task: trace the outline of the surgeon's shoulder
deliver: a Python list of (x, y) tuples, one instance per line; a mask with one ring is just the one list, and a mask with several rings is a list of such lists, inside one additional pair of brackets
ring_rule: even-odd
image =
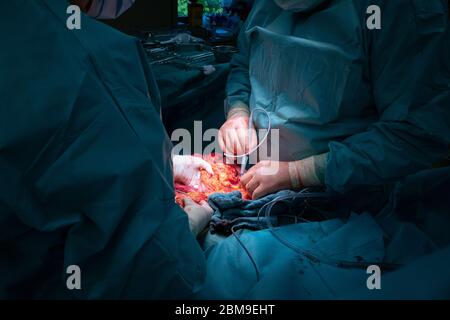
[(282, 10), (275, 2), (274, 0), (255, 0), (252, 7), (251, 11), (246, 21), (246, 26), (248, 30), (255, 26), (260, 26), (265, 24), (265, 22), (269, 21), (278, 15)]
[(393, 33), (398, 31), (394, 29), (410, 29), (410, 35), (427, 35), (444, 32), (448, 27), (450, 21), (449, 16), (449, 4), (448, 0), (365, 0), (364, 15), (366, 15), (365, 9), (371, 6), (375, 5), (380, 8), (381, 16), (382, 31), (388, 28)]
[(419, 14), (433, 14), (433, 13), (446, 15), (448, 12), (448, 7), (449, 5), (448, 0), (410, 0), (410, 1), (414, 7), (416, 12)]
[(414, 12), (419, 33), (426, 34), (441, 33), (445, 31), (448, 27), (450, 22), (449, 15), (449, 8), (450, 2), (447, 0), (411, 0)]
[[(368, 0), (366, 5), (376, 5), (380, 6), (383, 16), (389, 19), (397, 19), (401, 21), (408, 13), (412, 13), (417, 19), (427, 19), (431, 23), (439, 23), (446, 24), (448, 23), (449, 5), (449, 0), (394, 0), (396, 1), (388, 0)], [(439, 17), (438, 21), (434, 20)]]

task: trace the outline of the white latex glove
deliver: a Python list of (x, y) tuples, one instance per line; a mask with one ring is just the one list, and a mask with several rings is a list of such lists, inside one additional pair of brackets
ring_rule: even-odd
[(199, 157), (189, 156), (184, 156), (174, 155), (173, 158), (173, 163), (174, 179), (175, 181), (194, 188), (199, 189), (201, 185), (201, 177), (200, 170), (203, 169), (212, 175), (213, 171), (211, 165), (207, 162)]
[(292, 182), (288, 162), (266, 161), (261, 161), (250, 169), (246, 174), (241, 177), (241, 182), (252, 196), (252, 199), (258, 199), (266, 195), (274, 193), (278, 191), (292, 188)]
[(229, 154), (236, 155), (242, 155), (252, 150), (256, 147), (257, 143), (257, 139), (256, 130), (252, 129), (251, 134), (251, 138), (249, 141), (249, 116), (247, 112), (243, 111), (244, 112), (237, 112), (230, 116), (220, 129), (219, 134), (219, 142), (220, 146), (224, 152)]
[(191, 232), (196, 236), (207, 226), (212, 217), (213, 209), (209, 206), (207, 202), (204, 201), (200, 204), (195, 203), (194, 201), (189, 198), (184, 198), (184, 210), (188, 216), (190, 228)]
[(255, 165), (245, 174), (241, 178), (241, 182), (252, 196), (252, 199), (257, 199), (269, 194), (286, 189), (299, 190), (304, 187), (319, 186), (323, 186), (328, 154), (325, 154), (313, 156), (302, 160), (290, 162), (262, 161)]

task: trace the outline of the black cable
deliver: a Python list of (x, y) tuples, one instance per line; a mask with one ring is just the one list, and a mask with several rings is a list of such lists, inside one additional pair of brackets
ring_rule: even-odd
[(244, 250), (249, 258), (255, 270), (257, 282), (261, 281), (260, 280), (260, 273), (256, 263), (254, 259), (249, 251), (246, 247), (242, 242), (239, 237), (235, 232), (234, 229), (237, 226), (234, 226), (230, 228), (233, 235), (236, 239), (240, 245)]
[[(310, 262), (318, 264), (322, 263), (340, 268), (353, 269), (365, 269), (372, 265), (377, 265), (385, 270), (394, 270), (404, 265), (397, 264), (378, 262), (348, 261), (317, 256), (307, 250), (297, 246), (284, 239), (275, 232), (275, 229), (270, 220), (270, 216), (273, 208), (276, 204), (290, 200), (301, 199), (303, 200), (303, 206), (302, 215), (305, 213), (309, 205), (307, 200), (312, 199), (326, 198), (330, 195), (326, 193), (308, 192), (310, 190), (306, 189), (294, 196), (279, 197), (267, 203), (260, 208), (257, 217), (258, 222), (262, 212), (265, 211), (266, 223), (269, 230), (274, 237), (278, 241), (295, 252), (307, 258)], [(237, 225), (231, 226), (231, 232), (239, 244), (244, 250), (250, 261), (255, 271), (257, 283), (260, 281), (260, 271), (252, 255), (235, 231)], [(299, 218), (305, 222), (311, 222), (307, 220)], [(318, 210), (318, 209), (311, 206), (314, 209)], [(236, 221), (241, 219), (239, 217)]]
[(270, 220), (270, 215), (275, 204), (288, 199), (292, 200), (298, 198), (302, 198), (306, 201), (307, 198), (306, 195), (311, 196), (307, 192), (303, 192), (303, 194), (298, 194), (294, 196), (289, 196), (277, 198), (266, 204), (260, 208), (260, 212), (258, 212), (258, 217), (261, 211), (266, 210), (265, 212), (266, 222), (271, 233), (278, 241), (297, 253), (299, 253), (313, 262), (318, 263), (322, 263), (334, 266), (341, 268), (354, 269), (365, 269), (372, 265), (377, 265), (386, 270), (393, 270), (403, 265), (397, 264), (378, 262), (365, 262), (341, 260), (322, 257), (315, 255), (307, 250), (297, 246), (284, 239), (277, 234)]

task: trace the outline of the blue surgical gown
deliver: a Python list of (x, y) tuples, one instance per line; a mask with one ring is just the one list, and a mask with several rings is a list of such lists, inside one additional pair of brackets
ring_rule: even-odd
[[(270, 113), (271, 128), (279, 130), (280, 160), (291, 161), (329, 152), (324, 183), (333, 191), (344, 192), (358, 188), (382, 185), (431, 166), (433, 162), (447, 154), (450, 141), (450, 117), (448, 109), (450, 98), (450, 71), (448, 2), (444, 0), (331, 0), (296, 0), (288, 2), (290, 10), (284, 10), (273, 0), (257, 0), (239, 38), (239, 53), (233, 59), (227, 90), (228, 100), (227, 109), (238, 103), (246, 103), (251, 109), (263, 108)], [(367, 28), (367, 8), (371, 5), (378, 5), (381, 11), (381, 30)], [(257, 112), (255, 123), (257, 128), (269, 128), (269, 121), (263, 113)]]
[[(126, 36), (103, 24), (83, 15), (80, 30), (69, 30), (66, 26), (68, 2), (59, 0), (19, 0), (0, 2), (0, 31), (2, 42), (0, 63), (0, 298), (109, 298), (189, 298), (203, 280), (205, 269), (203, 252), (190, 232), (186, 215), (174, 202), (173, 182), (170, 158), (171, 145), (160, 119), (159, 94), (144, 53), (136, 39)], [(81, 270), (81, 290), (68, 290), (66, 268), (76, 264)]]

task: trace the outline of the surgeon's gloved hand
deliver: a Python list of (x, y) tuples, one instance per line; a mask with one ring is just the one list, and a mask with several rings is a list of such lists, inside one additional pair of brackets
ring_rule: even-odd
[(200, 204), (198, 204), (189, 198), (183, 198), (184, 206), (184, 210), (188, 216), (190, 228), (191, 232), (196, 236), (203, 230), (205, 229), (212, 217), (213, 209), (209, 206), (207, 202), (204, 201)]
[(290, 162), (266, 161), (261, 161), (250, 169), (245, 175), (241, 177), (241, 182), (252, 196), (252, 199), (257, 199), (262, 197), (285, 189), (298, 190), (305, 187), (315, 187), (324, 185), (328, 153), (317, 155), (301, 160)]
[(267, 161), (261, 161), (250, 169), (246, 174), (241, 177), (241, 182), (252, 196), (252, 199), (258, 199), (266, 195), (274, 193), (281, 190), (292, 189), (291, 177), (289, 171), (289, 162)]
[(209, 174), (213, 174), (212, 168), (210, 164), (204, 160), (198, 157), (190, 156), (184, 156), (175, 155), (173, 158), (173, 172), (175, 181), (195, 189), (201, 189), (201, 177), (200, 170), (206, 170)]
[(221, 128), (219, 132), (219, 144), (224, 153), (234, 155), (242, 155), (247, 153), (255, 148), (257, 144), (257, 137), (256, 130), (252, 129), (251, 134), (249, 134), (249, 121), (250, 116), (248, 110), (244, 109), (237, 110), (233, 110), (228, 114), (228, 119)]

